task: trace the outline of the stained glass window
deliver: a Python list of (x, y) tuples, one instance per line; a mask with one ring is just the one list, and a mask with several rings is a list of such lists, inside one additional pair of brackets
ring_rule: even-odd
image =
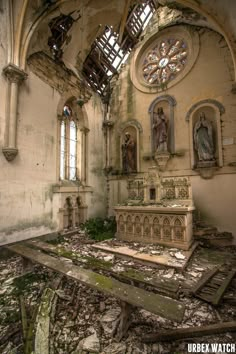
[(143, 61), (142, 66), (142, 72), (144, 80), (149, 84), (163, 84), (168, 82), (174, 79), (184, 68), (187, 62), (188, 54), (188, 50), (187, 43), (183, 39), (169, 38), (159, 42), (151, 49), (147, 53)]
[(72, 112), (71, 108), (67, 104), (63, 108), (64, 118), (61, 122), (60, 129), (60, 180), (77, 180), (77, 126), (76, 121), (74, 121)]

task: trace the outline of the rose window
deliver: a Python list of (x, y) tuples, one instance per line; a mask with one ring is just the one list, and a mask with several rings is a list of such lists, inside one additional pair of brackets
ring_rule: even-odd
[(167, 39), (160, 42), (147, 53), (143, 62), (142, 69), (143, 77), (145, 81), (149, 84), (157, 84), (166, 83), (172, 80), (182, 71), (185, 66), (187, 61), (188, 51), (187, 45), (184, 40), (174, 39)]

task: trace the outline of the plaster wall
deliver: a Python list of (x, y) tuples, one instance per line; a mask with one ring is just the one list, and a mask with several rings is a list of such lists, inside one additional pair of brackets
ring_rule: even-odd
[[(59, 184), (58, 161), (59, 153), (58, 146), (57, 109), (60, 98), (60, 94), (29, 71), (28, 78), (22, 85), (20, 89), (18, 111), (17, 145), (20, 152), (12, 162), (8, 163), (1, 152), (0, 157), (0, 245), (6, 243), (57, 231), (59, 227), (58, 211), (61, 206), (58, 194), (54, 192), (54, 187)], [(105, 206), (103, 202), (104, 194), (102, 189), (103, 183), (102, 166), (102, 116), (101, 107), (98, 98), (92, 98), (85, 106), (87, 112), (89, 129), (88, 138), (88, 153), (89, 157), (88, 163), (88, 182), (92, 187), (86, 197), (85, 202), (88, 206), (88, 216), (92, 216), (97, 213), (104, 214)], [(5, 114), (1, 112), (0, 116), (5, 120)], [(1, 124), (1, 132), (5, 125)], [(6, 88), (6, 79), (4, 83), (3, 87)]]
[[(131, 81), (130, 76), (135, 75), (135, 69), (131, 64), (131, 59), (121, 71), (120, 79), (114, 90), (111, 116), (115, 123), (113, 133), (113, 140), (111, 165), (118, 179), (119, 172), (121, 168), (120, 153), (120, 140), (118, 134), (121, 124), (134, 118), (142, 125), (143, 131), (140, 136), (140, 173), (147, 171), (154, 163), (151, 159), (147, 160), (147, 156), (151, 157), (151, 130), (150, 117), (148, 111), (150, 105), (158, 96), (167, 95), (173, 96), (177, 103), (174, 107), (174, 126), (175, 150), (180, 155), (171, 157), (162, 176), (179, 176), (186, 175), (193, 176), (193, 191), (198, 209), (208, 211), (202, 213), (205, 220), (210, 222), (214, 221), (215, 226), (232, 232), (236, 235), (236, 223), (235, 219), (230, 211), (234, 210), (235, 196), (230, 191), (235, 190), (236, 174), (236, 122), (235, 118), (236, 114), (235, 97), (231, 92), (231, 88), (233, 80), (233, 65), (230, 52), (223, 38), (216, 32), (206, 29), (198, 29), (200, 48), (197, 60), (185, 77), (175, 85), (160, 92), (153, 93), (143, 92), (137, 89)], [(213, 99), (219, 101), (225, 108), (225, 112), (221, 117), (221, 128), (223, 148), (223, 167), (218, 169), (211, 180), (203, 180), (196, 171), (191, 169), (190, 152), (190, 138), (189, 123), (186, 119), (186, 114), (191, 107), (198, 102), (207, 99)], [(126, 198), (124, 193), (117, 197), (118, 188), (114, 186), (115, 182), (112, 176), (112, 188), (110, 205), (114, 205), (113, 201)], [(219, 187), (224, 183), (224, 191)], [(125, 184), (123, 176), (121, 184)], [(217, 196), (215, 190), (218, 186), (218, 192)]]

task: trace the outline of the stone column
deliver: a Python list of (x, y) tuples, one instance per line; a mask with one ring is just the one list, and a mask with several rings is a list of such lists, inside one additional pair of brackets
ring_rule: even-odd
[(81, 175), (81, 179), (82, 185), (87, 185), (87, 164), (88, 146), (88, 142), (87, 135), (89, 131), (89, 129), (84, 127), (80, 129), (82, 134), (82, 148), (81, 146), (82, 154), (82, 162)]
[(2, 149), (3, 153), (5, 157), (9, 162), (13, 160), (16, 156), (18, 152), (16, 141), (17, 133), (17, 120), (18, 98), (18, 92), (20, 84), (27, 78), (27, 74), (22, 70), (18, 67), (13, 64), (9, 64), (3, 68), (3, 74), (7, 77), (8, 81), (8, 87), (6, 101), (6, 111), (7, 129), (6, 136), (5, 145)]

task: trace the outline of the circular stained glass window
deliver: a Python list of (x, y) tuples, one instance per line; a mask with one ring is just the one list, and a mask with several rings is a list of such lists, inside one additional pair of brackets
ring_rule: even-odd
[(188, 54), (188, 50), (187, 43), (183, 40), (171, 38), (167, 38), (169, 39), (162, 40), (146, 53), (145, 57), (142, 64), (142, 73), (144, 81), (149, 84), (161, 84), (166, 83), (174, 79), (184, 68), (187, 62)]

